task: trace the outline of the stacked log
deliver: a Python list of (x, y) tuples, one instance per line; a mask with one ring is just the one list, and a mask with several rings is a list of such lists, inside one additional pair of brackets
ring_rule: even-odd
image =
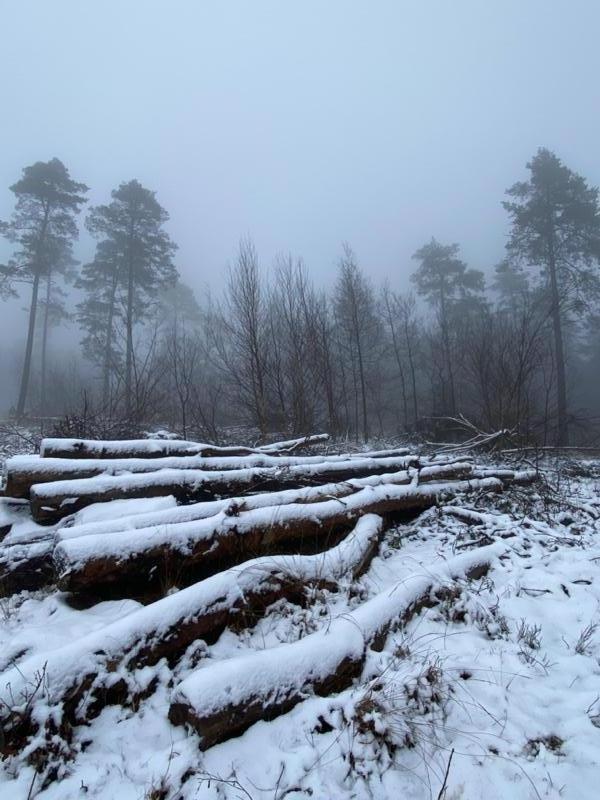
[[(253, 624), (270, 604), (282, 598), (297, 599), (303, 596), (307, 587), (333, 588), (345, 575), (350, 581), (366, 568), (376, 551), (383, 529), (383, 520), (373, 514), (361, 518), (344, 542), (320, 555), (259, 558), (245, 563), (162, 599), (51, 654), (26, 658), (2, 674), (2, 685), (10, 685), (12, 697), (26, 692), (32, 676), (43, 673), (53, 698), (52, 721), (56, 724), (56, 716), (67, 708), (79, 725), (99, 713), (105, 705), (114, 702), (115, 675), (154, 665), (164, 658), (173, 664), (195, 640), (214, 641), (226, 627)], [(28, 736), (34, 735), (41, 723), (31, 719), (32, 709), (24, 716), (20, 709), (4, 717), (5, 748), (13, 748), (25, 730)]]
[[(388, 525), (459, 495), (501, 491), (510, 484), (531, 482), (536, 475), (446, 458), (429, 460), (402, 449), (338, 455), (299, 455), (304, 448), (326, 439), (321, 435), (256, 448), (215, 446), (171, 440), (136, 440), (121, 442), (46, 439), (39, 457), (21, 457), (8, 460), (7, 492), (28, 500), (33, 520), (52, 526), (7, 533), (0, 545), (0, 593), (12, 593), (53, 582), (78, 603), (105, 596), (141, 599), (146, 604), (124, 618), (42, 658), (24, 652), (0, 663), (1, 685), (10, 686), (13, 698), (33, 684), (41, 673), (54, 707), (18, 706), (0, 691), (0, 721), (4, 734), (0, 753), (15, 754), (44, 731), (49, 741), (90, 720), (108, 703), (129, 703), (152, 691), (151, 667), (161, 662), (173, 669), (191, 646), (214, 643), (226, 628), (250, 627), (277, 601), (307, 602), (307, 586), (332, 591), (352, 584), (378, 551), (379, 542)], [(480, 575), (500, 553), (501, 543), (461, 555), (438, 574), (416, 575), (396, 590), (371, 598), (321, 631), (272, 651), (252, 653), (203, 667), (180, 682), (173, 691), (169, 713), (172, 724), (185, 724), (197, 732), (203, 749), (242, 732), (254, 722), (284, 713), (309, 694), (338, 692), (360, 676), (369, 648), (379, 648), (390, 630), (439, 599), (448, 579)], [(38, 768), (51, 751), (29, 753)]]
[(323, 443), (329, 440), (329, 434), (316, 434), (297, 439), (274, 443), (256, 448), (236, 446), (232, 447), (211, 445), (174, 439), (146, 439), (105, 441), (81, 439), (49, 438), (43, 439), (40, 448), (40, 456), (44, 458), (133, 458), (137, 457), (154, 458), (173, 456), (193, 456), (198, 455), (206, 457), (221, 456), (241, 456), (264, 453), (279, 454), (293, 452), (318, 443)]
[(435, 593), (443, 588), (448, 578), (484, 576), (501, 551), (496, 544), (454, 558), (446, 566), (445, 575), (415, 575), (392, 592), (384, 592), (364, 603), (351, 613), (337, 619), (325, 630), (311, 634), (296, 642), (230, 659), (223, 663), (207, 666), (188, 677), (178, 686), (169, 710), (169, 718), (173, 724), (192, 726), (199, 735), (202, 750), (241, 733), (258, 720), (271, 719), (288, 711), (311, 694), (328, 695), (345, 689), (360, 675), (369, 647), (381, 642), (394, 627), (404, 623), (422, 608), (435, 602)]
[[(324, 469), (330, 468), (333, 475), (337, 466), (339, 473), (347, 472), (358, 473), (364, 469), (388, 471), (410, 463), (416, 463), (416, 456), (373, 456), (351, 457), (347, 455), (302, 457), (298, 456), (280, 456), (256, 454), (236, 457), (175, 456), (162, 458), (75, 459), (43, 458), (36, 456), (16, 456), (7, 460), (6, 495), (15, 498), (29, 498), (31, 487), (37, 484), (80, 480), (102, 475), (117, 476), (121, 475), (189, 471), (196, 473), (209, 472), (214, 473), (269, 469), (274, 473), (282, 472), (287, 468), (299, 468), (318, 467)], [(216, 473), (213, 479), (218, 480)]]
[(122, 592), (147, 591), (155, 581), (162, 579), (161, 567), (185, 583), (199, 574), (209, 574), (253, 555), (273, 553), (284, 546), (300, 548), (307, 542), (326, 545), (328, 537), (346, 532), (361, 515), (373, 513), (388, 517), (403, 511), (414, 511), (435, 505), (439, 497), (482, 490), (500, 491), (503, 485), (497, 478), (456, 481), (452, 484), (435, 483), (412, 486), (387, 484), (361, 489), (347, 496), (308, 504), (292, 503), (244, 511), (232, 516), (221, 513), (204, 520), (138, 529), (123, 537), (117, 533), (85, 536), (60, 541), (54, 549), (54, 567), (59, 587), (66, 591), (103, 593), (108, 587), (112, 589), (111, 596), (122, 596)]

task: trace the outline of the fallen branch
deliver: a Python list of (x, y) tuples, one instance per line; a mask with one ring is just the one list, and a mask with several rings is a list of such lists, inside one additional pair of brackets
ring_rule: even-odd
[(452, 442), (427, 442), (428, 445), (436, 448), (442, 453), (464, 453), (479, 449), (495, 450), (502, 441), (512, 441), (516, 433), (516, 429), (502, 429), (495, 431), (487, 432), (480, 429), (473, 423), (460, 414), (456, 417), (440, 417), (447, 423), (452, 423), (462, 432), (470, 434), (469, 438), (460, 443)]

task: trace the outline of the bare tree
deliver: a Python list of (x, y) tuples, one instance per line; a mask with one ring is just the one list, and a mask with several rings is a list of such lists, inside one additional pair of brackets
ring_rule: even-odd
[(367, 441), (369, 437), (369, 420), (367, 404), (367, 372), (377, 339), (379, 323), (376, 312), (376, 306), (372, 288), (358, 267), (354, 254), (349, 246), (345, 243), (343, 256), (340, 261), (335, 296), (335, 301), (341, 345), (351, 372), (353, 393), (355, 404), (355, 431), (358, 436), (358, 420), (360, 407), (363, 439)]
[(262, 437), (266, 434), (268, 422), (267, 384), (269, 360), (269, 335), (267, 298), (261, 277), (256, 250), (252, 242), (247, 239), (241, 241), (236, 263), (230, 271), (225, 299), (213, 337), (213, 344), (218, 355), (222, 369), (235, 390), (235, 399), (249, 421), (255, 424)]

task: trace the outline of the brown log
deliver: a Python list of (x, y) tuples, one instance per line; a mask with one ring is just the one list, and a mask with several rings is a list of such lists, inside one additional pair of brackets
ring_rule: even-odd
[(170, 456), (241, 456), (264, 453), (287, 453), (329, 440), (329, 434), (317, 434), (289, 441), (272, 443), (263, 447), (219, 446), (188, 441), (165, 439), (97, 440), (55, 438), (46, 438), (41, 441), (40, 454), (42, 458), (120, 458), (142, 457), (147, 458), (158, 458)]
[[(254, 494), (241, 497), (182, 505), (154, 511), (135, 513), (121, 517), (116, 511), (115, 518), (94, 522), (78, 523), (75, 517), (72, 525), (66, 524), (56, 531), (57, 541), (91, 535), (121, 532), (126, 535), (128, 531), (204, 519), (222, 513), (231, 516), (248, 510), (294, 503), (311, 503), (333, 498), (341, 498), (367, 486), (375, 486), (383, 484), (406, 485), (416, 478), (416, 470), (411, 469), (379, 475), (357, 478), (342, 482), (321, 484), (298, 489)], [(421, 468), (418, 474), (419, 483), (438, 481), (444, 479), (455, 480), (473, 477), (473, 468), (469, 462), (452, 462), (447, 464), (435, 464)]]
[(132, 591), (148, 590), (160, 583), (160, 570), (178, 576), (179, 581), (188, 583), (200, 574), (210, 574), (254, 555), (265, 555), (286, 545), (298, 548), (311, 543), (325, 542), (328, 535), (340, 534), (349, 528), (357, 518), (367, 513), (386, 515), (417, 511), (435, 504), (438, 497), (479, 490), (501, 491), (503, 485), (498, 479), (486, 478), (480, 480), (425, 484), (420, 486), (384, 485), (362, 489), (342, 499), (334, 499), (308, 504), (294, 504), (256, 509), (225, 518), (221, 516), (177, 525), (130, 531), (125, 537), (118, 534), (95, 535), (66, 540), (57, 544), (54, 553), (55, 567), (60, 588), (71, 592), (97, 592), (108, 590), (117, 595), (131, 596)]
[(33, 591), (54, 581), (53, 552), (54, 544), (52, 535), (46, 535), (25, 543), (5, 544), (0, 545), (0, 597), (9, 596), (15, 593), (26, 590)]
[(214, 641), (227, 626), (252, 625), (270, 604), (282, 598), (297, 600), (302, 598), (308, 586), (334, 588), (343, 576), (355, 577), (365, 569), (376, 551), (383, 528), (383, 519), (372, 515), (361, 518), (352, 532), (340, 545), (319, 555), (255, 559), (166, 597), (115, 622), (51, 654), (43, 653), (21, 661), (1, 676), (0, 686), (11, 686), (11, 692), (4, 699), (0, 693), (0, 719), (5, 731), (4, 754), (11, 752), (37, 731), (31, 720), (24, 720), (21, 712), (11, 713), (10, 697), (18, 697), (43, 670), (45, 684), (53, 699), (53, 720), (59, 712), (65, 714), (70, 725), (86, 721), (111, 702), (125, 702), (128, 692), (125, 685), (125, 697), (120, 698), (106, 689), (114, 683), (112, 676), (117, 671), (131, 671), (155, 664), (165, 657), (172, 663), (196, 640)]
[(444, 589), (448, 577), (481, 577), (501, 551), (496, 544), (456, 557), (446, 564), (440, 577), (434, 577), (428, 567), (427, 574), (417, 575), (368, 601), (353, 611), (333, 621), (326, 630), (311, 634), (296, 642), (234, 658), (204, 667), (183, 681), (176, 690), (169, 712), (169, 719), (173, 724), (190, 726), (199, 734), (201, 748), (205, 750), (218, 743), (240, 734), (257, 721), (268, 720), (288, 711), (310, 695), (326, 695), (346, 689), (361, 673), (369, 646), (384, 639), (393, 628), (404, 624), (424, 607), (436, 603), (436, 592)]
[(15, 456), (6, 460), (6, 495), (12, 498), (29, 499), (32, 485), (69, 480), (80, 480), (102, 475), (143, 474), (163, 470), (230, 471), (244, 469), (260, 469), (273, 467), (279, 469), (320, 464), (340, 464), (342, 469), (351, 464), (373, 465), (374, 461), (386, 459), (388, 465), (398, 458), (405, 462), (406, 456), (365, 455), (360, 457), (345, 455), (313, 456), (280, 456), (259, 453), (237, 457), (176, 456), (161, 458), (114, 458), (72, 459), (31, 456)]
[(187, 502), (237, 496), (258, 491), (274, 491), (331, 481), (338, 482), (366, 475), (379, 475), (417, 465), (419, 461), (415, 455), (395, 458), (359, 459), (275, 467), (219, 471), (193, 470), (164, 470), (136, 475), (111, 476), (105, 475), (85, 479), (60, 481), (33, 485), (30, 491), (31, 513), (37, 522), (53, 522), (92, 503), (121, 499), (173, 495), (181, 502)]

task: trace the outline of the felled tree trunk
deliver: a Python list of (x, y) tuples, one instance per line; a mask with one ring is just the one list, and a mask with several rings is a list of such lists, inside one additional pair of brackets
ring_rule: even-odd
[(396, 486), (387, 484), (362, 489), (342, 499), (334, 499), (308, 504), (292, 504), (242, 512), (235, 516), (210, 518), (202, 521), (132, 531), (125, 537), (114, 534), (81, 537), (60, 542), (55, 548), (54, 558), (59, 587), (63, 590), (77, 592), (99, 592), (110, 589), (111, 593), (131, 595), (135, 588), (147, 590), (164, 575), (176, 576), (176, 582), (189, 582), (201, 574), (212, 573), (252, 555), (267, 554), (284, 545), (305, 546), (309, 543), (326, 543), (328, 536), (339, 534), (348, 529), (358, 517), (368, 513), (387, 515), (423, 509), (435, 504), (438, 497), (479, 490), (498, 491), (502, 489), (501, 481), (494, 478), (413, 486)]
[[(337, 546), (321, 554), (309, 556), (277, 556), (255, 559), (166, 597), (55, 652), (22, 660), (2, 676), (0, 686), (11, 686), (11, 693), (4, 697), (0, 694), (0, 717), (5, 733), (5, 742), (0, 751), (6, 754), (24, 745), (23, 741), (37, 732), (36, 724), (29, 718), (24, 720), (21, 708), (12, 712), (10, 697), (19, 697), (21, 689), (34, 684), (35, 676), (43, 673), (46, 687), (53, 698), (52, 718), (56, 724), (56, 713), (66, 715), (69, 725), (79, 724), (98, 714), (104, 706), (118, 699), (107, 687), (113, 686), (115, 673), (129, 672), (155, 664), (163, 658), (173, 662), (196, 640), (214, 641), (227, 626), (251, 626), (271, 603), (282, 598), (301, 600), (307, 587), (333, 587), (346, 575), (350, 581), (367, 567), (376, 551), (383, 528), (383, 520), (373, 514), (361, 518), (350, 535)], [(121, 702), (126, 702), (128, 695), (126, 687)]]
[(174, 456), (162, 458), (67, 459), (32, 456), (14, 456), (6, 461), (6, 495), (13, 498), (29, 499), (31, 487), (37, 484), (85, 479), (102, 475), (114, 476), (128, 474), (144, 474), (165, 470), (188, 470), (218, 472), (231, 472), (246, 469), (264, 469), (273, 468), (280, 471), (288, 467), (311, 467), (317, 465), (340, 465), (340, 471), (365, 469), (367, 473), (384, 466), (391, 470), (407, 463), (407, 456), (352, 457), (348, 456), (277, 456), (269, 454), (254, 454), (237, 457)]
[(181, 502), (188, 502), (235, 496), (258, 491), (275, 491), (329, 481), (345, 481), (355, 477), (383, 474), (418, 465), (419, 460), (415, 455), (396, 458), (358, 459), (274, 467), (219, 471), (168, 469), (136, 475), (109, 476), (103, 475), (85, 479), (60, 481), (33, 485), (30, 491), (32, 517), (39, 522), (53, 522), (92, 503), (123, 499), (173, 495)]
[[(222, 513), (231, 516), (244, 511), (272, 506), (286, 505), (292, 503), (311, 503), (333, 498), (341, 498), (365, 487), (386, 484), (403, 485), (410, 484), (416, 477), (416, 470), (410, 469), (381, 475), (356, 478), (343, 482), (319, 484), (298, 489), (254, 494), (241, 497), (202, 502), (131, 514), (94, 522), (65, 525), (56, 531), (57, 541), (95, 534), (119, 532), (126, 534), (132, 530), (204, 519)], [(472, 466), (469, 462), (461, 461), (444, 464), (434, 464), (420, 468), (418, 474), (419, 483), (438, 481), (445, 479), (454, 480), (475, 477)]]
[(268, 453), (275, 455), (279, 453), (289, 453), (311, 445), (324, 442), (329, 439), (329, 434), (316, 434), (298, 439), (274, 443), (258, 448), (231, 446), (219, 446), (187, 441), (164, 439), (111, 440), (98, 440), (49, 438), (43, 439), (40, 448), (40, 455), (44, 458), (140, 458), (158, 458), (172, 456), (242, 456), (255, 454)]
[(374, 644), (380, 646), (392, 628), (405, 623), (421, 609), (436, 602), (436, 592), (444, 589), (448, 578), (465, 577), (482, 577), (503, 548), (493, 545), (457, 557), (446, 564), (441, 575), (435, 577), (430, 573), (417, 575), (368, 601), (349, 614), (334, 620), (326, 630), (311, 634), (296, 642), (234, 658), (204, 667), (183, 681), (176, 690), (169, 712), (169, 718), (173, 724), (190, 726), (199, 734), (201, 746), (204, 750), (241, 733), (257, 721), (270, 720), (289, 710), (310, 695), (326, 695), (346, 689), (361, 673), (368, 647)]
[(0, 544), (0, 596), (7, 596), (25, 590), (32, 591), (51, 583), (54, 577), (54, 571), (52, 557), (54, 544), (52, 535), (30, 539), (27, 543), (5, 544)]
[[(355, 479), (347, 482), (326, 484), (294, 490), (253, 495), (243, 498), (237, 498), (172, 507), (156, 511), (145, 512), (119, 518), (64, 527), (47, 534), (38, 534), (21, 542), (0, 546), (0, 594), (8, 595), (23, 590), (34, 590), (53, 582), (55, 578), (53, 555), (54, 544), (81, 537), (117, 533), (127, 536), (131, 531), (156, 527), (172, 526), (196, 520), (205, 520), (218, 514), (224, 514), (229, 517), (237, 515), (243, 511), (293, 503), (304, 504), (317, 502), (335, 497), (340, 499), (365, 487), (387, 484), (404, 485), (410, 483), (414, 476), (414, 471), (401, 471), (396, 473)], [(468, 478), (472, 473), (472, 466), (466, 462), (426, 466), (419, 471), (420, 482), (448, 479)], [(144, 600), (147, 596), (144, 590), (140, 595)], [(166, 573), (162, 579), (169, 579)], [(149, 595), (155, 594), (154, 588)]]

